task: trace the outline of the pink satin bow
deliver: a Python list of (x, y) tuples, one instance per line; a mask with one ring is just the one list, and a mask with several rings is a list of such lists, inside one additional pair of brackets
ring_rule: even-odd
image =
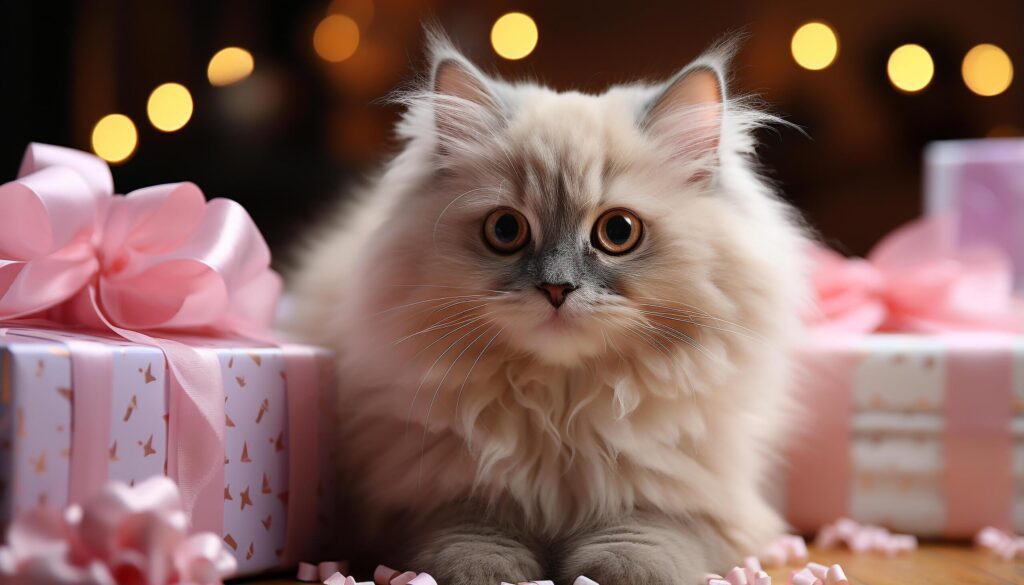
[(926, 333), (953, 331), (993, 331), (1014, 332), (1024, 330), (1024, 320), (1020, 302), (1012, 296), (1012, 275), (1010, 261), (996, 250), (985, 248), (959, 250), (955, 248), (953, 222), (948, 218), (926, 218), (909, 223), (884, 238), (865, 259), (848, 259), (824, 247), (813, 248), (810, 252), (813, 264), (812, 280), (817, 303), (816, 311), (806, 316), (813, 329), (830, 333), (865, 333), (875, 331), (896, 331)]
[[(110, 170), (102, 160), (87, 153), (51, 145), (31, 144), (26, 151), (17, 179), (0, 186), (0, 322), (29, 318), (109, 330), (132, 342), (161, 348), (167, 358), (172, 408), (177, 412), (168, 434), (176, 438), (168, 456), (168, 474), (179, 482), (185, 509), (195, 523), (214, 531), (221, 525), (223, 458), (223, 390), (217, 357), (169, 338), (178, 333), (265, 338), (281, 289), (280, 277), (270, 269), (270, 251), (252, 220), (239, 204), (221, 198), (206, 202), (199, 188), (188, 182), (143, 188), (124, 196), (114, 195)], [(72, 457), (104, 458), (100, 450)]]
[(8, 531), (8, 546), (0, 548), (0, 585), (31, 583), (38, 585), (218, 585), (237, 570), (236, 562), (219, 537), (212, 533), (188, 534), (188, 524), (176, 486), (168, 478), (154, 477), (131, 488), (125, 484), (111, 483), (82, 507), (71, 506), (63, 513), (51, 507), (37, 507), (15, 519)]
[(269, 326), (281, 287), (279, 276), (269, 269), (270, 253), (261, 235), (243, 207), (227, 199), (207, 201), (193, 183), (177, 183), (144, 188), (123, 196), (115, 196), (109, 167), (97, 157), (71, 149), (41, 144), (29, 145), (16, 180), (0, 186), (0, 320), (43, 314), (60, 322), (102, 326), (104, 321), (118, 327), (139, 331), (156, 329), (242, 333), (264, 330)]

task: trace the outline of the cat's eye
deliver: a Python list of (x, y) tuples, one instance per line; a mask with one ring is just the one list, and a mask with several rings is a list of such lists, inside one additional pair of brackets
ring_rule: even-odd
[(643, 230), (643, 225), (639, 218), (629, 210), (618, 208), (606, 211), (595, 222), (591, 236), (592, 245), (609, 254), (614, 255), (626, 254), (634, 249), (640, 242)]
[(507, 207), (500, 207), (491, 212), (487, 217), (484, 223), (484, 237), (487, 244), (495, 251), (502, 254), (511, 254), (523, 248), (527, 242), (530, 234), (529, 225), (522, 213)]

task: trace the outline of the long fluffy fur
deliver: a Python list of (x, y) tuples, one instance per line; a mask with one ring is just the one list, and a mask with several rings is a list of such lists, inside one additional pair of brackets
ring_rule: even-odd
[[(713, 110), (673, 107), (649, 121), (651, 108), (676, 80), (701, 67), (715, 72), (723, 86), (732, 45), (717, 45), (666, 84), (619, 85), (600, 95), (560, 93), (532, 84), (512, 84), (485, 77), (440, 35), (431, 37), (431, 70), (452, 61), (471, 82), (455, 94), (439, 92), (435, 76), (398, 96), (407, 109), (397, 130), (404, 146), (376, 183), (314, 236), (292, 283), (298, 312), (296, 327), (309, 339), (337, 350), (342, 403), (344, 470), (367, 528), (397, 517), (414, 534), (451, 508), (472, 501), (483, 518), (513, 519), (518, 533), (552, 542), (569, 542), (590, 528), (649, 513), (685, 523), (704, 518), (722, 540), (717, 553), (753, 551), (784, 527), (758, 491), (785, 424), (790, 349), (800, 332), (798, 309), (804, 298), (803, 234), (794, 215), (754, 171), (755, 129), (773, 119), (742, 99), (728, 97)], [(626, 206), (645, 219), (645, 239), (634, 255), (598, 258), (616, 279), (615, 294), (581, 288), (561, 310), (570, 324), (548, 325), (552, 310), (531, 283), (511, 284), (498, 277), (514, 270), (510, 260), (487, 254), (480, 239), (481, 222), (491, 208), (514, 205), (529, 219), (537, 245), (551, 235), (547, 226), (578, 222), (583, 239), (600, 210)], [(402, 541), (390, 528), (374, 544)]]

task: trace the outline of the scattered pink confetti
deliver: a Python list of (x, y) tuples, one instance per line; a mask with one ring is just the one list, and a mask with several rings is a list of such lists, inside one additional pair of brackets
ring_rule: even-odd
[[(772, 585), (772, 578), (763, 570), (755, 557), (748, 557), (744, 562), (744, 566), (731, 569), (724, 577), (716, 574), (707, 574), (704, 579), (704, 585)], [(849, 582), (841, 566), (836, 564), (829, 567), (816, 563), (810, 562), (802, 569), (791, 572), (787, 585), (849, 585)]]
[(844, 544), (855, 553), (880, 552), (891, 556), (917, 549), (918, 545), (916, 537), (912, 535), (893, 533), (883, 527), (866, 524), (862, 524), (847, 518), (841, 518), (834, 523), (821, 528), (815, 540), (815, 545), (822, 549), (833, 548)]
[(1024, 536), (1016, 535), (991, 526), (982, 529), (977, 534), (974, 540), (976, 547), (985, 550), (998, 557), (1007, 560), (1018, 558), (1024, 558)]
[(764, 549), (759, 556), (760, 563), (767, 567), (776, 567), (799, 563), (807, 560), (808, 554), (806, 543), (802, 537), (797, 535), (786, 534), (777, 538)]

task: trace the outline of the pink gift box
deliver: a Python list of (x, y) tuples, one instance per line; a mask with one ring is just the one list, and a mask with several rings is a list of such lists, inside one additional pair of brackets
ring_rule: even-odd
[(1024, 291), (1024, 139), (987, 139), (981, 140), (942, 141), (930, 144), (925, 153), (925, 204), (928, 215), (954, 214), (957, 218), (957, 238), (962, 245), (989, 244), (998, 246), (1013, 260), (1015, 290)]
[[(238, 560), (240, 574), (247, 575), (274, 569), (294, 560), (329, 558), (313, 541), (313, 534), (328, 534), (333, 528), (334, 479), (331, 430), (334, 413), (328, 352), (294, 346), (270, 347), (219, 339), (189, 338), (189, 345), (214, 351), (221, 367), (225, 397), (223, 539)], [(75, 425), (71, 354), (66, 343), (50, 339), (54, 331), (40, 330), (40, 337), (23, 328), (0, 333), (0, 470), (0, 523), (6, 525), (13, 515), (40, 504), (62, 507), (68, 505), (72, 461), (77, 454), (71, 431)], [(166, 473), (172, 403), (163, 351), (101, 334), (64, 332), (56, 334), (67, 339), (97, 342), (110, 352), (113, 369), (107, 478), (132, 484), (148, 477)], [(290, 478), (290, 450), (295, 437), (289, 424), (289, 394), (317, 401), (311, 411), (315, 419), (301, 429), (316, 428), (316, 433), (305, 438), (307, 447), (316, 451), (312, 477)], [(289, 492), (296, 492), (296, 480), (304, 493), (315, 494), (316, 506), (303, 508), (303, 534), (290, 535), (296, 540), (289, 544)], [(291, 351), (314, 355), (306, 364), (316, 370), (301, 377), (314, 380), (316, 388), (299, 388), (289, 383), (286, 362)]]
[(803, 352), (798, 397), (805, 411), (796, 424), (780, 503), (788, 520), (796, 528), (809, 533), (842, 516), (922, 536), (969, 537), (987, 525), (1024, 532), (1024, 336), (992, 333), (952, 333), (936, 335), (884, 334), (819, 336)]

